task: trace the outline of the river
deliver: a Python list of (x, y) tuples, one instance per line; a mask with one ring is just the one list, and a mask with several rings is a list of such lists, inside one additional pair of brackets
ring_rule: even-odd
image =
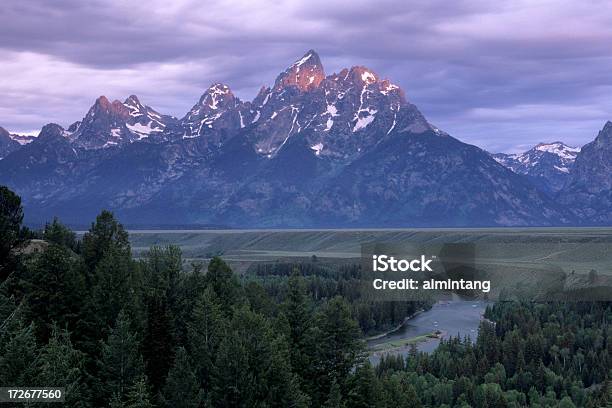
[[(442, 338), (454, 337), (458, 335), (462, 338), (467, 336), (476, 341), (479, 325), (486, 308), (489, 302), (481, 301), (466, 301), (456, 300), (435, 303), (431, 309), (418, 314), (405, 322), (402, 326), (382, 337), (368, 341), (368, 346), (371, 350), (386, 343), (412, 339), (430, 334), (437, 331), (441, 332)], [(372, 352), (369, 358), (373, 366), (378, 363), (382, 354), (388, 355), (392, 354), (406, 356), (409, 352), (411, 346), (406, 346), (389, 350)], [(439, 344), (440, 340), (435, 338), (428, 338), (417, 343), (417, 350), (425, 352), (431, 352), (436, 349)]]

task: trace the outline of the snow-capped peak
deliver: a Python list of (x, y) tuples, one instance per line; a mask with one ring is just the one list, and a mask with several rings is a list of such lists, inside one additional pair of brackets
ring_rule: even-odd
[(130, 116), (134, 116), (132, 117), (139, 116), (145, 114), (146, 109), (145, 108), (140, 102), (136, 95), (130, 95), (123, 103), (130, 111)]
[(563, 158), (568, 159), (573, 159), (580, 152), (581, 148), (568, 146), (561, 142), (554, 142), (552, 143), (541, 143), (535, 146), (535, 150), (549, 153), (554, 154)]
[(515, 172), (529, 177), (548, 191), (555, 192), (560, 190), (563, 186), (574, 165), (575, 160), (581, 149), (580, 147), (572, 147), (560, 142), (553, 142), (551, 143), (540, 143), (529, 150), (522, 153), (514, 154), (508, 154), (500, 153), (491, 155), (497, 162)]
[[(229, 86), (221, 83), (215, 83), (209, 87), (200, 99), (199, 104), (200, 105), (208, 109), (217, 110), (231, 102), (234, 98)], [(197, 106), (193, 109), (199, 109)]]
[(99, 97), (81, 122), (77, 122), (70, 126), (69, 138), (79, 146), (86, 149), (96, 149), (127, 144), (147, 137), (152, 133), (160, 133), (166, 128), (166, 120), (172, 119), (171, 117), (163, 116), (148, 106), (142, 104), (136, 95), (130, 95), (123, 103), (115, 99), (112, 103), (104, 96)]

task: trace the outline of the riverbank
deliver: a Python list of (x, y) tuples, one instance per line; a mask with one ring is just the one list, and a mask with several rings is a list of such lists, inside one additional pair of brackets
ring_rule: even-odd
[(411, 348), (415, 345), (418, 351), (427, 352), (433, 352), (439, 344), (441, 339), (455, 336), (466, 337), (476, 340), (479, 325), (484, 318), (484, 312), (489, 303), (482, 301), (446, 301), (435, 303), (431, 309), (416, 313), (395, 330), (388, 332), (383, 335), (374, 336), (368, 339), (369, 357), (371, 363), (377, 365), (383, 355), (398, 355), (407, 356)]
[(380, 339), (390, 335), (391, 334), (398, 331), (399, 330), (410, 320), (414, 318), (421, 313), (425, 312), (427, 310), (423, 309), (422, 309), (406, 317), (401, 323), (394, 328), (385, 332), (372, 336), (365, 338), (366, 342), (368, 342)]

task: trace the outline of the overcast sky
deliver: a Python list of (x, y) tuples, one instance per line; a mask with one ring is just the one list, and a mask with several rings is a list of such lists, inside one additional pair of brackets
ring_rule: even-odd
[(0, 5), (0, 125), (12, 132), (35, 132), (50, 121), (66, 126), (82, 117), (98, 95), (123, 100), (132, 93), (162, 113), (182, 117), (211, 83), (220, 81), (228, 84), (241, 99), (251, 99), (262, 85), (271, 85), (277, 74), (312, 47), (320, 54), (327, 75), (353, 65), (365, 65), (403, 88), (409, 100), (417, 105), (431, 122), (457, 138), (492, 151), (519, 151), (542, 141), (561, 140), (577, 146), (591, 141), (607, 119), (612, 120), (612, 1), (465, 1), (307, 0), (291, 1), (113, 0), (93, 1), (71, 0), (1, 0)]

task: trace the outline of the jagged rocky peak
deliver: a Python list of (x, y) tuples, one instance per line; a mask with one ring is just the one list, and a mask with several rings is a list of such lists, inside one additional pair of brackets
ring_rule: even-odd
[(98, 97), (89, 112), (88, 117), (91, 113), (92, 116), (101, 115), (109, 115), (127, 117), (129, 116), (129, 110), (124, 104), (117, 100), (110, 102), (108, 98), (103, 95)]
[(133, 135), (125, 125), (130, 121), (131, 117), (129, 108), (121, 102), (117, 100), (110, 102), (105, 96), (101, 96), (96, 99), (94, 104), (89, 110), (80, 125), (74, 126), (75, 130), (71, 135), (71, 139), (75, 141), (77, 145), (86, 149), (95, 149), (118, 145), (138, 139), (138, 136)]
[(138, 114), (144, 114), (147, 110), (145, 106), (140, 102), (139, 98), (135, 95), (130, 95), (123, 103), (130, 111), (131, 115), (134, 116)]
[(201, 97), (198, 103), (198, 105), (206, 107), (212, 110), (222, 109), (235, 106), (238, 100), (231, 91), (228, 85), (220, 83), (216, 83), (211, 85)]
[(203, 93), (199, 100), (185, 116), (183, 119), (184, 122), (191, 122), (195, 120), (200, 120), (206, 117), (217, 116), (223, 111), (235, 107), (240, 103), (239, 99), (235, 97), (227, 85), (219, 83), (214, 83)]
[(345, 80), (348, 80), (353, 83), (358, 83), (369, 84), (374, 83), (378, 81), (378, 77), (373, 71), (368, 68), (364, 66), (353, 66), (348, 72), (346, 76), (345, 75)]
[(612, 123), (611, 121), (607, 121), (603, 128), (599, 133), (595, 141), (600, 147), (604, 147), (604, 145), (607, 145), (607, 148), (610, 148), (612, 143)]
[(136, 135), (138, 140), (147, 137), (152, 133), (160, 133), (167, 127), (167, 122), (175, 120), (175, 118), (162, 115), (150, 107), (142, 104), (136, 95), (130, 95), (123, 103), (129, 110), (130, 117), (126, 125), (130, 132)]
[(118, 100), (110, 102), (108, 98), (103, 95), (96, 99), (92, 107), (90, 108), (82, 122), (79, 130), (83, 130), (101, 121), (105, 122), (111, 120), (111, 121), (120, 120), (127, 120), (130, 116), (130, 109)]
[[(315, 52), (310, 51), (281, 74), (272, 88), (262, 87), (250, 107), (255, 110), (254, 127), (250, 135), (258, 153), (269, 158), (275, 157), (282, 147), (291, 145), (297, 134), (302, 134), (316, 156), (324, 156), (349, 160), (364, 153), (384, 138), (400, 133), (423, 133), (430, 130), (441, 135), (444, 133), (432, 127), (414, 106), (407, 102), (400, 87), (381, 77), (371, 69), (363, 66), (354, 66), (324, 78), (323, 68)], [(317, 70), (317, 80), (308, 88), (310, 81), (312, 70)]]
[(284, 88), (292, 86), (297, 88), (301, 91), (308, 91), (317, 88), (321, 82), (325, 79), (325, 73), (318, 54), (313, 50), (309, 50), (303, 57), (296, 61), (282, 73), (278, 76), (275, 82), (274, 89), (278, 91)]
[(187, 138), (192, 138), (201, 136), (206, 133), (211, 135), (207, 141), (215, 145), (221, 145), (223, 135), (211, 134), (223, 129), (229, 129), (233, 130), (245, 127), (247, 123), (251, 123), (253, 114), (248, 107), (249, 103), (245, 104), (233, 94), (229, 86), (221, 83), (213, 83), (206, 91), (192, 108), (180, 121), (179, 125), (171, 130), (172, 137)]
[(69, 134), (63, 127), (57, 124), (53, 123), (45, 124), (38, 135), (38, 140), (43, 140), (49, 138), (68, 138)]
[(0, 128), (0, 159), (2, 159), (13, 151), (19, 149), (20, 144), (13, 139), (8, 131), (1, 127)]
[(558, 198), (565, 204), (571, 206), (575, 212), (585, 219), (589, 224), (612, 225), (612, 167), (612, 122), (608, 121), (593, 141), (583, 146), (577, 157), (568, 182), (565, 186)]
[(381, 78), (377, 73), (365, 66), (355, 66), (348, 70), (346, 69), (342, 71), (333, 78), (334, 81), (338, 81), (342, 83), (346, 86), (349, 85), (373, 90), (385, 96), (392, 96), (398, 98), (399, 102), (403, 104), (406, 100), (404, 92), (398, 85), (392, 83), (390, 80)]

